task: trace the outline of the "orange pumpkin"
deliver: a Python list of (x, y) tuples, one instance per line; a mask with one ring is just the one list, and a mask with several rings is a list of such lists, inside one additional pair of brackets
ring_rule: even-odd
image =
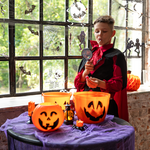
[(127, 88), (126, 86), (127, 91), (137, 91), (139, 89), (141, 82), (139, 77), (135, 75), (131, 74), (130, 70), (129, 72), (128, 70), (127, 77)]
[(110, 95), (109, 93), (101, 92), (88, 91), (84, 91), (82, 92), (77, 92), (73, 94), (74, 98), (73, 98), (75, 106), (76, 113), (79, 119), (86, 123), (91, 123), (93, 124), (103, 122), (105, 118), (108, 110), (109, 105)]
[(43, 103), (41, 103), (36, 106), (33, 112), (32, 117), (32, 121), (36, 128), (37, 127), (39, 130), (44, 131), (53, 131), (57, 129), (63, 124), (64, 118), (64, 114), (62, 108), (58, 104), (47, 102)]

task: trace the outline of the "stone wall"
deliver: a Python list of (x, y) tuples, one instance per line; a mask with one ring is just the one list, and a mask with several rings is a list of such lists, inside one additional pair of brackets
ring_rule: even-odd
[(128, 94), (128, 103), (129, 117), (129, 121), (131, 125), (135, 128), (135, 150), (150, 150), (150, 92), (143, 92), (141, 93), (132, 93)]
[[(135, 150), (150, 150), (150, 92), (132, 92), (128, 93), (128, 103), (129, 117), (129, 121), (131, 125), (135, 128)], [(28, 110), (27, 106), (21, 106), (19, 107), (4, 108), (0, 109), (0, 127), (7, 119), (11, 119), (14, 118), (18, 116), (22, 113)], [(0, 150), (8, 150), (7, 145), (7, 140), (5, 135), (4, 132), (0, 132)]]

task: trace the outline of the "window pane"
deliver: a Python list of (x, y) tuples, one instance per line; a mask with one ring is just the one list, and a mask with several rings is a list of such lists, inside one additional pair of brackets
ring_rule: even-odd
[(72, 22), (80, 22), (81, 24), (83, 23), (87, 23), (88, 21), (88, 0), (83, 0), (79, 2), (78, 0), (76, 4), (75, 1), (76, 0), (69, 0), (69, 9), (67, 10), (69, 13), (69, 20), (67, 21)]
[(44, 53), (43, 55), (46, 56), (64, 56), (65, 54), (65, 27), (60, 26), (56, 26), (56, 25), (54, 26), (44, 26), (43, 36), (43, 40), (44, 46), (43, 45)]
[(69, 31), (68, 42), (69, 46), (68, 44), (69, 49), (68, 52), (69, 50), (69, 55), (81, 55), (81, 51), (85, 48), (87, 48), (88, 42), (88, 28), (86, 27), (70, 27)]
[(0, 35), (0, 57), (8, 57), (9, 55), (9, 44), (8, 40), (9, 42), (8, 37), (8, 24), (4, 23), (0, 23), (0, 32), (1, 30)]
[(104, 15), (108, 15), (108, 0), (93, 0), (93, 22), (100, 16)]
[(65, 21), (65, 0), (43, 0), (43, 15), (44, 21)]
[[(140, 31), (135, 31), (129, 30), (128, 32), (128, 36), (130, 39), (128, 43), (130, 43), (132, 39), (133, 43), (134, 41), (134, 46), (131, 48), (130, 49), (131, 51), (130, 56), (138, 56), (138, 52), (139, 52), (139, 56), (141, 56), (142, 52), (142, 41), (141, 43), (142, 39), (142, 32)], [(127, 54), (129, 54), (129, 49), (126, 51), (128, 51)]]
[(126, 5), (126, 1), (121, 0), (117, 0), (116, 2), (116, 0), (112, 0), (112, 9), (111, 14), (112, 12), (112, 17), (114, 18), (115, 22), (115, 26), (123, 26), (123, 28), (126, 24), (125, 25), (126, 21), (126, 15), (125, 17), (126, 11), (124, 6)]
[(4, 0), (6, 1), (0, 1), (0, 6), (1, 10), (0, 13), (0, 18), (8, 18), (9, 16), (9, 7), (8, 9), (9, 5), (8, 0)]
[(39, 26), (37, 25), (31, 25), (17, 24), (15, 27), (15, 52), (16, 56), (39, 56)]
[(53, 90), (64, 89), (64, 85), (65, 81), (64, 76), (64, 60), (44, 60), (43, 63), (43, 90)]
[(74, 88), (74, 80), (76, 76), (78, 73), (78, 68), (81, 61), (81, 59), (70, 59), (68, 62), (68, 88)]
[[(130, 70), (131, 72), (131, 74), (137, 75), (141, 80), (141, 58), (133, 58), (131, 59), (127, 59), (127, 70)], [(136, 67), (135, 65), (136, 63)]]
[[(125, 51), (125, 30), (116, 30), (116, 33), (114, 37), (116, 37), (115, 43), (114, 47), (118, 49), (123, 52)], [(113, 38), (112, 41), (113, 43)]]
[(39, 72), (39, 61), (35, 60), (28, 60), (26, 61), (16, 61), (16, 93), (32, 92), (39, 91), (40, 89), (39, 85), (40, 81)]
[(27, 0), (29, 1), (23, 0), (15, 0), (15, 19), (31, 20), (39, 20), (39, 0)]
[(141, 16), (142, 10), (142, 3), (132, 2), (134, 1), (130, 2), (129, 1), (129, 6), (128, 21), (128, 27), (139, 28), (143, 27), (142, 26), (142, 14)]
[(9, 62), (7, 61), (0, 61), (0, 95), (7, 94), (11, 93), (9, 91)]

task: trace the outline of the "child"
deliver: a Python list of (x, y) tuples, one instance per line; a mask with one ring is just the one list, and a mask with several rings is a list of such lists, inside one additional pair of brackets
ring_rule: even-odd
[(94, 33), (96, 41), (90, 41), (92, 46), (92, 51), (93, 55), (91, 59), (88, 61), (84, 58), (82, 60), (79, 67), (78, 73), (75, 79), (74, 83), (77, 90), (77, 92), (82, 91), (96, 91), (109, 92), (111, 95), (110, 103), (109, 106), (108, 113), (121, 118), (127, 121), (128, 121), (127, 95), (126, 89), (127, 79), (127, 72), (126, 61), (123, 54), (120, 50), (113, 48), (113, 44), (111, 44), (111, 40), (114, 35), (115, 35), (114, 24), (114, 19), (110, 16), (100, 16), (99, 18), (95, 20), (94, 25)]

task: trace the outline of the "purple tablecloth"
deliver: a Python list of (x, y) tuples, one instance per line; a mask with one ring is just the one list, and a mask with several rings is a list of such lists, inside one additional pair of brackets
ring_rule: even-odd
[(27, 124), (28, 119), (29, 121), (28, 112), (25, 112), (16, 118), (12, 119), (7, 119), (5, 123), (0, 127), (0, 131), (4, 131), (7, 137), (7, 132), (5, 132), (9, 129), (11, 129), (16, 133), (17, 133), (25, 135), (33, 135), (43, 143), (43, 147), (39, 146), (32, 145), (18, 141), (10, 137), (9, 140), (10, 144), (14, 145), (14, 149), (12, 148), (11, 150), (44, 150), (63, 150), (61, 149), (68, 150), (72, 149), (75, 150), (108, 150), (134, 150), (134, 140), (135, 136), (134, 133), (134, 129), (132, 126), (124, 125), (120, 125), (116, 123), (111, 121), (114, 117), (111, 115), (107, 115), (104, 121), (104, 122), (97, 124), (83, 124), (87, 126), (87, 127), (85, 131), (81, 131), (77, 129), (73, 129), (71, 125), (67, 125), (63, 124), (58, 130), (51, 132), (43, 132), (39, 130), (32, 124)]

